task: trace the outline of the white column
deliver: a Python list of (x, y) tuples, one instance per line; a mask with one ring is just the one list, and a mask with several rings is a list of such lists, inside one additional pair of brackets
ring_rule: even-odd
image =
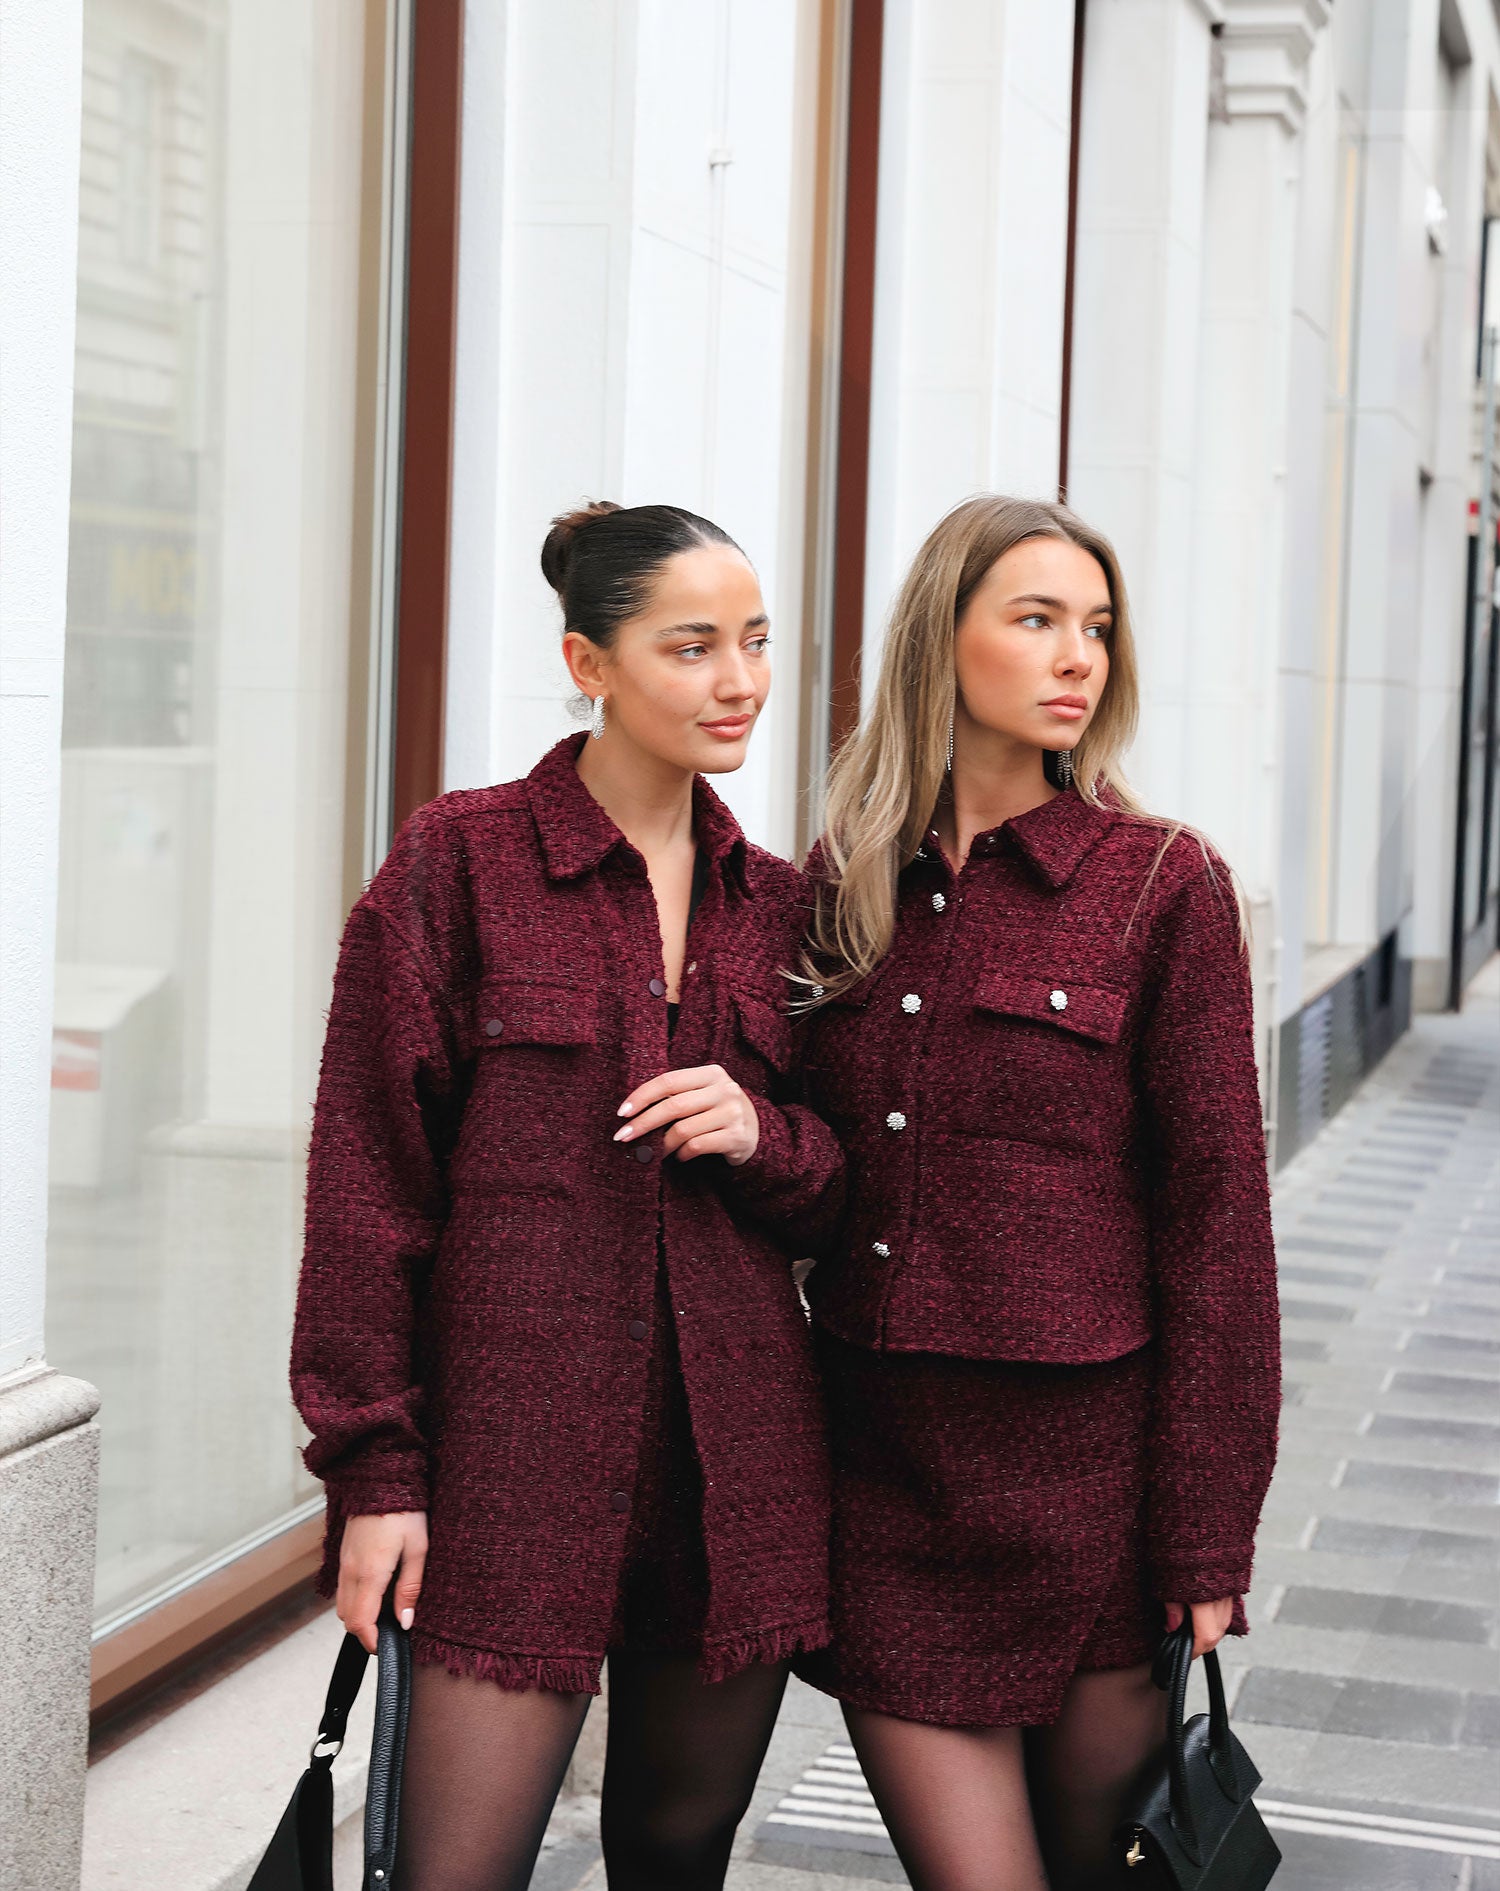
[(1190, 599), (1193, 473), (1212, 25), (1223, 18), (1216, 0), (1090, 0), (1085, 27), (1075, 270), (1068, 498), (1077, 511), (1111, 538), (1123, 564), (1140, 658), (1143, 719), (1127, 768), (1148, 806), (1172, 813), (1184, 807), (1190, 651), (1197, 634)]
[(1472, 489), (1478, 385), (1476, 378), (1476, 322), (1480, 257), (1485, 201), (1489, 73), (1473, 58), (1460, 71), (1440, 74), (1447, 112), (1433, 118), (1432, 181), (1446, 209), (1439, 253), (1427, 257), (1427, 270), (1437, 278), (1431, 342), (1427, 467), (1431, 479), (1422, 509), (1420, 643), (1417, 663), (1411, 825), (1415, 837), (1411, 950), (1414, 962), (1414, 1004), (1432, 1010), (1447, 1003), (1457, 812), (1457, 772), (1468, 549), (1468, 507)]
[[(720, 785), (755, 839), (790, 849), (795, 798), (787, 789), (796, 724), (800, 599), (800, 508), (784, 504), (789, 482), (801, 479), (800, 440), (788, 409), (803, 372), (790, 353), (807, 345), (796, 315), (794, 173), (806, 0), (674, 0), (638, 9), (603, 0), (516, 0), (468, 26), (458, 352), (458, 414), (446, 782), (455, 787), (522, 774), (570, 723), (556, 603), (541, 577), (537, 558), (550, 517), (586, 498), (679, 503), (713, 518), (742, 543), (759, 571), (773, 621), (777, 682), (746, 768)], [(482, 137), (487, 150), (472, 169), (469, 154)]]
[(1298, 173), (1298, 137), (1305, 109), (1308, 60), (1328, 13), (1326, 0), (1225, 0), (1219, 76), (1208, 140), (1188, 631), (1182, 650), (1184, 780), (1174, 809), (1208, 832), (1239, 871), (1256, 908), (1261, 945), (1274, 931), (1273, 895), (1278, 812), (1278, 674), (1281, 650), (1287, 437)]
[(1281, 947), (1273, 1023), (1295, 1015), (1307, 997), (1305, 969), (1323, 977), (1327, 961), (1307, 958), (1305, 947), (1319, 942), (1330, 841), (1325, 813), (1336, 743), (1336, 695), (1344, 568), (1344, 508), (1348, 477), (1346, 408), (1352, 365), (1351, 315), (1358, 189), (1352, 146), (1343, 133), (1338, 97), (1335, 24), (1316, 44), (1309, 62), (1307, 110), (1301, 135), (1298, 217), (1289, 344), (1277, 774), (1281, 805), (1275, 917)]
[(974, 6), (961, 0), (889, 0), (885, 16), (863, 680), (866, 697), (874, 684), (884, 613), (914, 551), (943, 512), (977, 489), (1055, 498), (1058, 475), (1072, 60), (1072, 9), (1053, 0), (1011, 0), (1003, 7)]
[(1364, 111), (1355, 358), (1350, 433), (1350, 476), (1341, 732), (1335, 811), (1336, 850), (1331, 901), (1332, 938), (1347, 945), (1374, 944), (1410, 910), (1412, 892), (1411, 783), (1419, 601), (1422, 364), (1429, 257), (1424, 222), (1426, 183), (1420, 142), (1427, 129), (1436, 59), (1438, 0), (1371, 0), (1364, 69), (1352, 75)]
[(0, 1560), (10, 1587), (0, 1622), (0, 1779), (1, 1882), (35, 1891), (74, 1891), (80, 1867), (98, 1447), (95, 1390), (43, 1364), (47, 1198), (47, 1135), (60, 791), (60, 752), (76, 282), (82, 57), (82, 0), (0, 0), (0, 276), (7, 288), (0, 305), (0, 613)]

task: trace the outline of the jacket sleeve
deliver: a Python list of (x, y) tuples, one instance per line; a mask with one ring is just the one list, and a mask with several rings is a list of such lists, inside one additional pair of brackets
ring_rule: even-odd
[(725, 1194), (770, 1231), (781, 1246), (801, 1257), (818, 1256), (829, 1246), (844, 1206), (846, 1158), (836, 1135), (801, 1098), (800, 1032), (793, 1031), (794, 1061), (790, 1074), (776, 1083), (770, 1096), (751, 1096), (760, 1124), (756, 1151), (742, 1166), (726, 1168)]
[(1255, 1530), (1275, 1459), (1280, 1389), (1279, 1316), (1264, 1135), (1256, 1068), (1249, 969), (1231, 877), (1221, 860), (1199, 858), (1196, 841), (1183, 837), (1194, 858), (1184, 883), (1167, 895), (1155, 921), (1154, 988), (1143, 1030), (1141, 1067), (1150, 1140), (1152, 1240), (1160, 1358), (1149, 1473), (1147, 1549), (1158, 1597), (1185, 1603), (1241, 1595), (1249, 1586)]
[(292, 1344), (291, 1379), (294, 1400), (312, 1435), (304, 1462), (328, 1486), (330, 1518), (425, 1509), (429, 1500), (421, 1391), (413, 1353), (417, 1276), (434, 1254), (446, 1212), (444, 1181), (432, 1127), (452, 1086), (452, 1040), (444, 1012), (414, 951), (366, 893), (351, 914), (342, 940), (322, 1061), (309, 1156), (305, 1241)]
[[(845, 1205), (846, 1158), (837, 1136), (805, 1102), (802, 1062), (808, 1028), (806, 1018), (782, 1019), (786, 1035), (769, 1060), (774, 1073), (768, 1094), (752, 1096), (760, 1125), (756, 1153), (738, 1168), (727, 1168), (726, 1198), (762, 1224), (780, 1245), (800, 1258), (816, 1257), (830, 1246)], [(781, 964), (797, 965), (803, 949), (810, 912), (811, 883), (806, 875), (788, 867), (781, 893)]]

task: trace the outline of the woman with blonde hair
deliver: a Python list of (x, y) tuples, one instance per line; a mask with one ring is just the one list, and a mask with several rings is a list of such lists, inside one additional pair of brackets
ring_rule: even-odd
[(847, 1212), (838, 1244), (809, 1277), (834, 1461), (833, 1645), (800, 1668), (841, 1702), (867, 1777), (914, 1887), (929, 1891), (1071, 1891), (1116, 1882), (1115, 1830), (1133, 1785), (1162, 1750), (1166, 1707), (1148, 1665), (1164, 1631), (1191, 1612), (1197, 1653), (1243, 1630), (1255, 1528), (1274, 1459), (1280, 1381), (1276, 1289), (1244, 928), (1229, 870), (1197, 834), (1143, 814), (1119, 770), (1137, 715), (1136, 665), (1124, 584), (1110, 544), (1062, 505), (981, 495), (943, 518), (918, 554), (893, 610), (871, 714), (834, 763), (806, 967), (808, 1100), (839, 1132), (849, 1163)]

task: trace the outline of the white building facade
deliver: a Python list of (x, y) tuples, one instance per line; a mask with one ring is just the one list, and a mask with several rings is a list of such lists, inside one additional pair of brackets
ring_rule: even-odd
[(34, 1538), (99, 1467), (97, 1570), (34, 1605), (51, 1656), (0, 1637), (0, 1664), (32, 1675), (0, 1741), (0, 1823), (27, 1833), (27, 1891), (70, 1883), (77, 1823), (26, 1798), (14, 1754), (53, 1753), (76, 1800), (89, 1639), (98, 1712), (133, 1696), (210, 1638), (305, 1583), (320, 1523), (284, 1384), (306, 1131), (339, 924), (404, 810), (432, 792), (520, 775), (570, 723), (555, 606), (536, 561), (549, 518), (585, 497), (678, 502), (718, 519), (757, 563), (774, 625), (776, 687), (750, 763), (727, 792), (754, 839), (795, 857), (814, 834), (826, 756), (872, 679), (886, 612), (905, 565), (938, 515), (977, 489), (1067, 497), (1120, 551), (1140, 642), (1145, 715), (1129, 768), (1148, 805), (1206, 830), (1250, 894), (1271, 1160), (1294, 1154), (1421, 1007), (1451, 1006), (1495, 940), (1500, 848), (1495, 782), (1494, 492), (1485, 488), (1485, 332), (1500, 299), (1500, 55), (1493, 0), (592, 0), (0, 0), (0, 141), (27, 161), (4, 171), (0, 393), (0, 769), (4, 1221), (0, 1228), (0, 1493), (27, 1492), (4, 1526)]

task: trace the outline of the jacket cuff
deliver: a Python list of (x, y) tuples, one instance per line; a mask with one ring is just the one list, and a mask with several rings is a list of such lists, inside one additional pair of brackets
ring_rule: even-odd
[(1251, 1561), (1249, 1557), (1235, 1558), (1217, 1552), (1198, 1556), (1153, 1556), (1150, 1560), (1152, 1583), (1159, 1601), (1185, 1603), (1216, 1601), (1228, 1597), (1240, 1597), (1250, 1589)]
[(751, 1101), (757, 1113), (759, 1132), (756, 1150), (743, 1164), (725, 1165), (730, 1189), (748, 1208), (771, 1207), (787, 1181), (792, 1165), (794, 1149), (792, 1134), (783, 1111), (763, 1097), (752, 1096)]
[(326, 1486), (329, 1509), (343, 1517), (425, 1511), (429, 1506), (429, 1484), (425, 1454), (410, 1451), (398, 1453), (368, 1453), (344, 1459), (320, 1472)]

